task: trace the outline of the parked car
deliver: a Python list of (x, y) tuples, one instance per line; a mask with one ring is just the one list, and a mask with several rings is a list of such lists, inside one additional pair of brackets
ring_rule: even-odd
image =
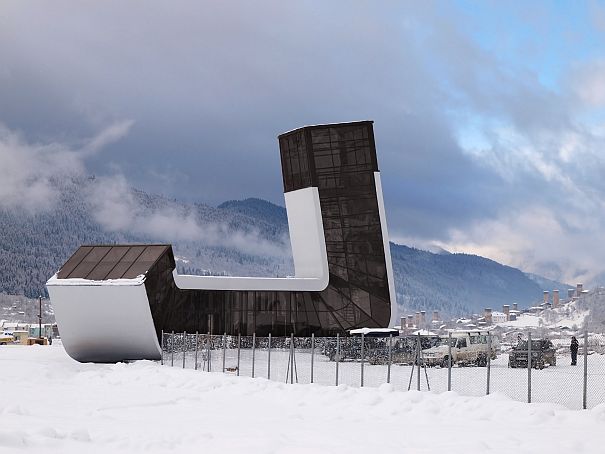
[[(499, 341), (496, 336), (491, 336), (491, 346), (488, 331), (469, 331), (461, 332), (452, 332), (451, 339), (449, 336), (440, 336), (440, 344), (431, 348), (422, 350), (422, 355), (424, 363), (428, 366), (438, 366), (447, 367), (449, 363), (449, 356), (451, 351), (451, 364), (486, 366), (489, 358), (496, 359), (499, 346)], [(450, 346), (450, 338), (451, 340), (451, 349)]]
[[(369, 336), (365, 338), (364, 353), (364, 358), (371, 365), (386, 364), (389, 362), (389, 355), (393, 364), (413, 364), (415, 361), (418, 336), (401, 336), (391, 337)], [(355, 335), (350, 337), (340, 337), (338, 361), (361, 361), (361, 339)], [(325, 343), (321, 351), (325, 355), (332, 361), (336, 361), (337, 351), (336, 340), (332, 338)], [(421, 349), (426, 349), (438, 344), (440, 339), (436, 336), (420, 336)], [(389, 353), (389, 343), (390, 345), (390, 356)]]
[(5, 345), (14, 343), (14, 338), (12, 334), (6, 333), (0, 333), (0, 345)]
[[(411, 336), (400, 336), (392, 339), (390, 358), (393, 364), (416, 364), (418, 336)], [(387, 364), (389, 361), (389, 353), (388, 338), (386, 341), (372, 349), (368, 353), (368, 362), (371, 364)], [(436, 336), (420, 336), (421, 350), (427, 349), (439, 344), (439, 338)]]
[[(547, 365), (552, 366), (556, 366), (556, 350), (552, 342), (547, 339), (531, 339), (531, 368), (542, 369)], [(512, 368), (528, 368), (528, 340), (521, 340), (510, 352), (508, 366)]]

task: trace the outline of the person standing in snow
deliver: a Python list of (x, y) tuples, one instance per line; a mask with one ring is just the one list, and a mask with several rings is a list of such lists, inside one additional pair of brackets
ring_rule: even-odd
[(579, 345), (579, 344), (575, 336), (572, 336), (571, 345), (570, 344), (571, 357), (571, 361), (572, 359), (571, 365), (576, 365), (577, 363), (577, 356)]

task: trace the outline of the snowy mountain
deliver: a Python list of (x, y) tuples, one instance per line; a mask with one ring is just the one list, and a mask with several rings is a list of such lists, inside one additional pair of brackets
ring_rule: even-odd
[[(121, 181), (90, 177), (56, 181), (59, 197), (46, 209), (34, 213), (13, 208), (0, 208), (0, 292), (31, 297), (46, 293), (44, 283), (81, 244), (152, 242), (173, 243), (179, 271), (187, 273), (265, 276), (285, 276), (294, 272), (289, 244), (286, 212), (284, 208), (263, 200), (254, 198), (238, 201), (229, 201), (215, 207), (199, 203), (189, 204), (130, 188)], [(495, 308), (517, 301), (521, 307), (528, 306), (541, 299), (543, 289), (558, 288), (562, 291), (567, 287), (478, 256), (463, 254), (433, 253), (391, 243), (398, 301), (402, 314), (417, 310), (440, 310), (442, 314), (459, 315), (477, 312), (488, 306)]]

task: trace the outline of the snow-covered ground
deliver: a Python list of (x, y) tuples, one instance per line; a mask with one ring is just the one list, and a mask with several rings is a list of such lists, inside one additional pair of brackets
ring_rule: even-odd
[(399, 392), (391, 385), (363, 389), (347, 386), (289, 385), (260, 378), (255, 379), (169, 367), (145, 361), (128, 364), (80, 364), (70, 359), (59, 344), (48, 347), (0, 346), (0, 452), (91, 453), (137, 452), (274, 453), (358, 453), (379, 452), (426, 453), (442, 452), (539, 453), (554, 452), (599, 453), (605, 443), (605, 404), (586, 411), (575, 411), (553, 404), (526, 404), (513, 401), (498, 393), (485, 397), (465, 397), (455, 393)]

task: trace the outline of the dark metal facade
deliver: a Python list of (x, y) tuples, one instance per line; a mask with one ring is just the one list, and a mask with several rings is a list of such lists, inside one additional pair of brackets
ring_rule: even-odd
[[(171, 247), (153, 245), (148, 255), (145, 284), (156, 331), (196, 332), (217, 334), (221, 333), (264, 336), (270, 333), (277, 335), (333, 335), (353, 328), (388, 326), (391, 312), (387, 270), (374, 174), (378, 170), (372, 122), (361, 122), (305, 127), (279, 136), (284, 188), (285, 192), (311, 187), (318, 188), (329, 266), (329, 284), (325, 290), (318, 292), (181, 290), (175, 284), (172, 273), (176, 265)], [(110, 247), (100, 250), (85, 250), (81, 247), (59, 273), (59, 277), (85, 277), (72, 275), (72, 261), (92, 254), (101, 263), (105, 257), (118, 257), (117, 262), (125, 260), (135, 253)], [(87, 277), (105, 279), (97, 269), (112, 275), (105, 267), (89, 266)], [(114, 267), (126, 267), (115, 262)]]
[(359, 327), (383, 327), (388, 325), (391, 311), (386, 264), (374, 175), (378, 170), (372, 122), (352, 123), (306, 127), (279, 136), (284, 188), (287, 192), (313, 186), (318, 188), (325, 235), (330, 275), (328, 288), (320, 292), (231, 291), (178, 290), (172, 280), (173, 258), (167, 258), (159, 262), (147, 280), (147, 289), (157, 329), (251, 335), (254, 331), (259, 335), (288, 335), (292, 333), (299, 335), (331, 335)]

